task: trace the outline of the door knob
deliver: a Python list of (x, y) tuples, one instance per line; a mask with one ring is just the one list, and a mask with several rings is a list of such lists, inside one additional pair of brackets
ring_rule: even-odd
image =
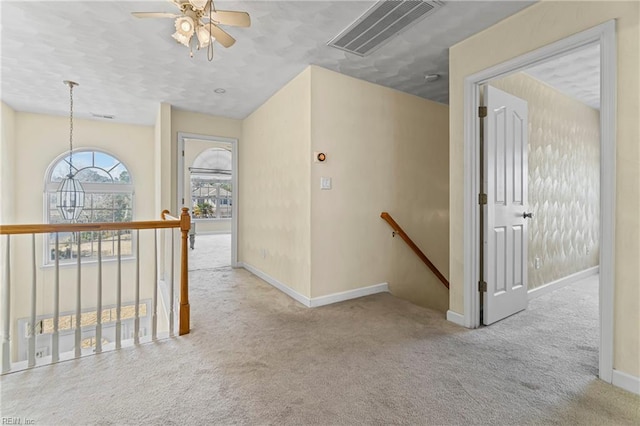
[(528, 212), (530, 213), (524, 212), (522, 215), (522, 217), (526, 219), (527, 218), (533, 218), (533, 212)]

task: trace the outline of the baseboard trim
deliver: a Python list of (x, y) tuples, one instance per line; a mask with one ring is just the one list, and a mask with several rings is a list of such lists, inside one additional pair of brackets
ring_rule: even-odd
[(574, 283), (590, 276), (597, 275), (599, 272), (599, 265), (576, 273), (533, 289), (528, 291), (528, 299), (531, 300)]
[(612, 375), (612, 384), (618, 387), (635, 394), (640, 395), (640, 378), (631, 375), (618, 370), (614, 369)]
[(236, 267), (245, 269), (302, 304), (308, 307), (318, 307), (353, 299), (379, 293), (389, 292), (388, 283), (382, 283), (370, 286), (327, 295), (314, 298), (309, 298), (299, 293), (283, 283), (251, 265), (242, 262), (238, 262)]
[(389, 292), (388, 283), (377, 284), (346, 291), (313, 298), (310, 301), (310, 307), (318, 307), (348, 300), (380, 293)]
[(449, 321), (461, 326), (465, 327), (464, 320), (464, 316), (460, 314), (450, 310), (448, 310), (446, 315), (446, 319)]
[(289, 296), (302, 304), (307, 307), (311, 307), (311, 299), (299, 293), (283, 283), (260, 270), (251, 265), (239, 261), (238, 266), (243, 268), (260, 278), (266, 282)]

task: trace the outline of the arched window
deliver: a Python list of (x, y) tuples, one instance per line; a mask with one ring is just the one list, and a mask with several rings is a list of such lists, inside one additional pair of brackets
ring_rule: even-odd
[[(82, 223), (105, 222), (127, 222), (133, 219), (133, 182), (128, 168), (118, 159), (100, 150), (74, 150), (72, 171), (83, 186), (85, 193), (85, 204), (77, 222)], [(68, 153), (53, 162), (48, 169), (45, 185), (46, 223), (63, 223), (64, 221), (56, 206), (57, 198), (56, 192), (62, 180), (69, 172), (70, 163)], [(78, 251), (77, 236), (70, 233), (60, 233), (58, 251), (60, 262), (70, 262), (77, 257)], [(80, 256), (89, 260), (96, 259), (98, 247), (98, 232), (83, 232), (80, 236)], [(104, 231), (102, 235), (102, 254), (103, 258), (117, 255), (117, 231)], [(131, 232), (121, 231), (121, 255), (128, 256), (132, 255)], [(46, 264), (55, 261), (55, 239), (50, 235), (47, 249)]]
[(198, 155), (190, 168), (192, 210), (194, 219), (229, 219), (232, 215), (232, 154), (229, 150), (221, 148), (210, 148)]

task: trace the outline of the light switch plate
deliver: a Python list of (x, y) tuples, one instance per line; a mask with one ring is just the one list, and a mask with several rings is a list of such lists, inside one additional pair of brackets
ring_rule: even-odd
[(332, 182), (331, 177), (321, 177), (320, 182), (320, 189), (323, 190), (330, 190), (332, 187)]

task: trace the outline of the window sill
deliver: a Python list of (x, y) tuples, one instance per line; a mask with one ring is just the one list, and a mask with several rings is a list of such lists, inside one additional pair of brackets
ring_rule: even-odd
[[(77, 259), (75, 259), (71, 262), (64, 262), (59, 264), (60, 269), (73, 268), (71, 267), (77, 268)], [(97, 265), (99, 260), (92, 259), (90, 260), (81, 260), (81, 265), (86, 266)], [(128, 263), (136, 260), (135, 256), (127, 256), (121, 258), (121, 263)], [(52, 261), (52, 262), (41, 265), (40, 269), (54, 269), (56, 264)], [(107, 263), (116, 263), (118, 258), (110, 258), (108, 259), (103, 259), (102, 262), (103, 264)]]

